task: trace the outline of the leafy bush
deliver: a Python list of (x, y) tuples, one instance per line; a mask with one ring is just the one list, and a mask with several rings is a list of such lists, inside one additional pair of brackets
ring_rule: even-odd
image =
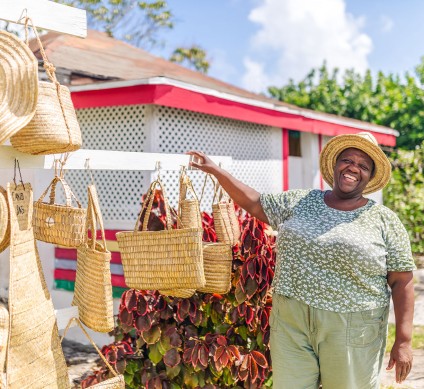
[[(206, 388), (211, 389), (234, 388), (262, 388), (272, 386), (269, 345), (269, 319), (271, 304), (270, 288), (274, 273), (275, 255), (274, 248), (275, 238), (268, 235), (264, 224), (246, 215), (243, 219), (241, 245), (233, 247), (233, 277), (231, 290), (227, 295), (197, 293), (189, 299), (174, 298), (163, 296), (157, 291), (141, 291), (130, 289), (123, 294), (119, 310), (118, 325), (115, 332), (116, 342), (103, 348), (102, 352), (117, 370), (125, 374), (127, 388)], [(149, 223), (163, 226), (163, 206), (163, 199), (157, 195), (153, 212)], [(212, 218), (204, 212), (203, 217), (204, 241), (216, 241)], [(105, 379), (111, 374), (103, 367), (83, 382), (83, 388)]]
[(393, 166), (393, 170), (391, 182), (384, 191), (384, 202), (389, 207), (397, 214), (405, 226), (409, 234), (411, 241), (413, 254), (424, 255), (424, 175), (423, 171), (424, 167), (424, 141), (419, 147), (411, 151), (399, 150), (392, 154), (391, 158)]

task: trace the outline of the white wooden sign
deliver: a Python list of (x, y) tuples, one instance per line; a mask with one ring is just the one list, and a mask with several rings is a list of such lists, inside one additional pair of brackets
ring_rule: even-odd
[[(182, 154), (172, 154), (156, 153), (101, 150), (89, 150), (81, 149), (70, 154), (65, 166), (65, 170), (81, 170), (86, 168), (87, 160), (89, 164), (90, 169), (94, 170), (155, 171), (157, 166), (157, 162), (160, 162), (160, 169), (166, 171), (176, 171), (180, 169), (181, 165), (188, 166), (190, 156)], [(12, 146), (0, 145), (0, 168), (10, 169), (14, 167), (14, 159), (18, 159), (21, 168), (44, 169), (49, 169), (53, 168), (55, 158), (59, 159), (61, 155), (33, 156), (16, 151)], [(230, 167), (232, 163), (232, 157), (224, 156), (209, 156), (215, 163), (220, 164), (224, 168)]]
[(46, 0), (0, 0), (0, 19), (10, 22), (23, 24), (23, 17), (27, 16), (31, 18), (35, 26), (47, 30), (76, 36), (84, 38), (87, 36), (87, 22), (86, 11), (76, 8)]

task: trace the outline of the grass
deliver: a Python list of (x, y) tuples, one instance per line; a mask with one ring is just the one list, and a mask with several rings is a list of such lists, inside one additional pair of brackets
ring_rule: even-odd
[[(424, 349), (424, 326), (414, 326), (412, 342), (412, 348), (415, 349)], [(390, 352), (391, 349), (394, 343), (395, 337), (395, 325), (393, 324), (389, 324), (388, 331), (388, 336), (387, 341), (386, 352)]]

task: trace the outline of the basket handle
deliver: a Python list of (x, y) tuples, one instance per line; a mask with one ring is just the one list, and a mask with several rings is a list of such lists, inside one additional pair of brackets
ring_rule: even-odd
[(215, 199), (217, 196), (218, 189), (220, 188), (220, 184), (216, 181), (214, 179), (210, 173), (207, 173), (205, 176), (204, 182), (202, 187), (201, 196), (199, 202), (200, 204), (203, 198), (205, 189), (207, 184), (208, 178), (211, 180), (214, 186), (214, 194), (212, 202), (212, 204), (214, 203)]
[(86, 229), (86, 238), (88, 238), (88, 232), (91, 228), (91, 237), (92, 235), (91, 244), (93, 251), (96, 247), (97, 235), (97, 222), (101, 232), (102, 246), (105, 251), (107, 251), (106, 241), (103, 222), (101, 213), (100, 208), (99, 201), (96, 189), (94, 185), (90, 185), (88, 188), (88, 204), (87, 208)]
[[(150, 215), (154, 200), (154, 193), (157, 186), (159, 186), (162, 190), (165, 205), (166, 223), (166, 228), (171, 231), (172, 227), (172, 222), (170, 209), (169, 204), (163, 183), (161, 182), (160, 178), (158, 178), (152, 182), (148, 191), (146, 197), (142, 210), (139, 215), (135, 225), (134, 229), (135, 233), (140, 222), (142, 225), (142, 231), (147, 231), (147, 227)], [(144, 209), (145, 211), (144, 215), (142, 219), (142, 217)]]
[(69, 321), (66, 327), (62, 336), (61, 341), (62, 343), (65, 336), (71, 325), (74, 321), (80, 328), (84, 334), (90, 342), (103, 361), (115, 377), (119, 376), (118, 372), (112, 367), (105, 357), (101, 352), (93, 340), (83, 326), (81, 322), (78, 317), (74, 317), (69, 320)]
[(72, 204), (72, 199), (74, 199), (78, 207), (78, 208), (82, 208), (81, 204), (71, 190), (69, 186), (65, 180), (62, 177), (56, 176), (54, 178), (46, 189), (37, 201), (37, 203), (41, 203), (46, 196), (49, 190), (51, 189), (49, 198), (50, 196), (49, 205), (53, 205), (55, 201), (56, 188), (57, 182), (61, 182), (64, 190), (66, 201), (66, 206), (71, 208)]

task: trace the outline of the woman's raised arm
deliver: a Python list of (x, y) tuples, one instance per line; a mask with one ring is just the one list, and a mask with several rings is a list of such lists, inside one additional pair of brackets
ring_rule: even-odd
[(266, 223), (269, 224), (269, 221), (264, 211), (260, 202), (260, 193), (238, 180), (229, 173), (217, 165), (208, 157), (204, 153), (197, 151), (189, 151), (187, 154), (194, 156), (197, 160), (190, 161), (190, 165), (193, 167), (215, 176), (219, 183), (232, 199), (242, 208), (246, 210), (249, 214)]

